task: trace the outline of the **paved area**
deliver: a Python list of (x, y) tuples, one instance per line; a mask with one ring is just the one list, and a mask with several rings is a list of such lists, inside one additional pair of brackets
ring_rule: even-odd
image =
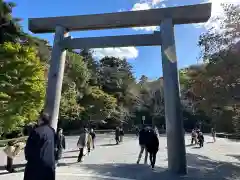
[[(212, 143), (212, 140), (210, 136), (205, 136), (206, 141), (204, 147), (200, 149), (194, 146), (189, 146), (190, 136), (185, 136), (188, 166), (188, 175), (180, 177), (172, 175), (167, 171), (167, 159), (166, 136), (160, 136), (160, 149), (158, 153), (155, 172), (151, 170), (149, 165), (137, 165), (136, 162), (139, 151), (138, 140), (133, 136), (126, 136), (124, 139), (124, 143), (119, 145), (114, 145), (113, 135), (106, 134), (104, 135), (98, 135), (96, 149), (92, 151), (90, 155), (85, 157), (83, 163), (76, 163), (78, 154), (76, 146), (77, 138), (76, 136), (67, 137), (67, 148), (64, 153), (63, 157), (57, 169), (57, 180), (102, 180), (106, 179), (115, 180), (158, 180), (156, 179), (167, 180), (240, 180), (240, 142), (236, 142), (225, 139), (217, 139), (217, 143)], [(25, 164), (23, 153), (21, 154), (15, 159), (15, 163), (18, 169), (18, 172), (13, 174), (8, 174), (4, 169), (4, 165), (6, 162), (6, 158), (2, 152), (0, 152), (0, 180), (19, 180), (23, 179), (24, 164)]]

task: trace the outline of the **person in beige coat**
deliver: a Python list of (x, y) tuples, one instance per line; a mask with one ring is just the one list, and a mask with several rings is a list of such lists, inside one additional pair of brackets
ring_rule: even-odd
[(78, 160), (76, 161), (81, 162), (82, 162), (83, 156), (85, 156), (88, 150), (88, 154), (90, 152), (92, 141), (91, 135), (89, 134), (87, 129), (85, 128), (82, 133), (81, 133), (77, 143), (77, 147), (79, 148), (79, 153)]
[(13, 167), (13, 160), (19, 153), (20, 155), (21, 150), (23, 150), (25, 145), (25, 143), (21, 142), (19, 142), (9, 141), (7, 145), (4, 149), (3, 151), (4, 151), (7, 156), (7, 163), (6, 167), (5, 167), (7, 171), (11, 173), (15, 172), (15, 169)]

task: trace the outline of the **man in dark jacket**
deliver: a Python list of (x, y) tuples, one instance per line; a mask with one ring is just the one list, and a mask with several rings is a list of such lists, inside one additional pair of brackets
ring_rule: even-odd
[(200, 148), (203, 147), (204, 141), (204, 137), (202, 132), (199, 132), (198, 139), (199, 144)]
[(24, 175), (24, 180), (55, 180), (55, 153), (54, 155), (56, 137), (54, 129), (49, 126), (49, 116), (46, 114), (42, 114), (40, 117), (39, 126), (34, 129), (31, 133), (27, 141), (25, 149), (25, 157), (27, 161), (27, 162)]
[(117, 144), (119, 144), (120, 140), (120, 131), (119, 127), (116, 127), (115, 134), (116, 145)]
[(159, 142), (157, 133), (152, 129), (148, 129), (145, 133), (146, 139), (146, 149), (148, 152), (150, 156), (150, 160), (152, 169), (154, 169), (156, 160), (156, 155), (158, 151), (159, 147)]
[(147, 164), (148, 153), (145, 146), (146, 144), (146, 133), (145, 135), (146, 131), (146, 128), (143, 126), (139, 133), (139, 144), (141, 149), (140, 150), (140, 151), (137, 162), (138, 165), (140, 161), (143, 153), (145, 150), (145, 156), (144, 163)]

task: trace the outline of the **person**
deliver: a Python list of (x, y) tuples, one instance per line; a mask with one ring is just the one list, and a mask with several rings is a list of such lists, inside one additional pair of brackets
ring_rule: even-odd
[(24, 180), (55, 180), (55, 149), (56, 137), (55, 130), (51, 127), (49, 126), (49, 122), (50, 118), (48, 114), (44, 113), (43, 112), (40, 116), (39, 121), (39, 126), (38, 126), (31, 132), (26, 144), (25, 149), (25, 157), (27, 161), (24, 174)]
[(195, 130), (196, 129), (193, 129), (191, 135), (191, 143), (193, 146), (193, 142), (196, 146), (197, 142), (197, 134)]
[(82, 162), (84, 154), (85, 154), (85, 148), (87, 147), (88, 139), (88, 131), (85, 127), (80, 135), (79, 139), (78, 140), (77, 145), (79, 149), (78, 162)]
[(94, 150), (95, 148), (95, 140), (96, 134), (92, 128), (90, 129), (90, 133), (92, 140), (92, 146)]
[(199, 132), (198, 139), (199, 144), (200, 148), (203, 147), (204, 141), (204, 137), (202, 132)]
[(214, 128), (211, 128), (211, 133), (213, 138), (213, 142), (216, 142), (216, 132)]
[(149, 129), (145, 132), (146, 140), (146, 150), (148, 151), (151, 164), (152, 169), (154, 169), (155, 168), (156, 156), (159, 149), (159, 141), (158, 136), (154, 130), (153, 129)]
[(87, 133), (87, 144), (88, 154), (89, 154), (91, 150), (91, 145), (93, 148), (93, 142), (92, 137), (90, 133)]
[(123, 141), (124, 131), (122, 127), (121, 127), (119, 131), (120, 131), (120, 142), (122, 142)]
[(117, 146), (118, 145), (120, 141), (119, 136), (120, 138), (120, 131), (119, 127), (116, 127), (115, 134), (115, 138)]
[(140, 131), (138, 126), (135, 127), (135, 131), (137, 138), (139, 135), (139, 133)]
[(158, 126), (154, 126), (154, 131), (157, 135), (158, 139), (160, 137), (158, 128), (156, 127)]
[(7, 166), (6, 164), (5, 168), (9, 173), (13, 173), (17, 171), (13, 168), (13, 159), (14, 159), (16, 155), (20, 154), (21, 151), (24, 147), (24, 143), (22, 142), (8, 141), (7, 145), (4, 149), (3, 151), (6, 153), (7, 157)]
[(144, 164), (147, 164), (148, 153), (145, 146), (146, 142), (146, 137), (145, 132), (146, 130), (144, 126), (143, 126), (140, 131), (139, 134), (139, 140), (140, 150), (137, 162), (137, 164), (139, 164), (143, 153), (145, 150), (145, 155)]
[(56, 164), (57, 166), (58, 162), (62, 157), (62, 152), (64, 148), (65, 150), (65, 136), (63, 135), (63, 131), (60, 127), (57, 132), (56, 143), (56, 151), (55, 149), (56, 153), (55, 151), (56, 155)]

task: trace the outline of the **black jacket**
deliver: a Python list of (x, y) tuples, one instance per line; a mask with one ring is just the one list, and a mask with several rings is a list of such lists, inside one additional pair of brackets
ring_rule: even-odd
[(157, 153), (157, 152), (159, 148), (159, 142), (157, 134), (153, 131), (155, 130), (150, 129), (145, 132), (146, 141), (146, 145), (145, 145), (148, 152), (151, 153)]
[(24, 175), (24, 180), (54, 180), (55, 178), (55, 145), (56, 137), (54, 129), (47, 125), (41, 125), (32, 131), (27, 141), (25, 149), (25, 157), (27, 161), (27, 162)]

